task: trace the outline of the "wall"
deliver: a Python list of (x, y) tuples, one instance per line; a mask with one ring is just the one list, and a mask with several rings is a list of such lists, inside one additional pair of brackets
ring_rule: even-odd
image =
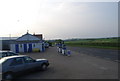
[[(41, 51), (42, 51), (42, 43), (27, 43), (27, 51), (28, 53), (29, 45), (30, 44), (32, 44), (32, 51), (38, 49)], [(24, 44), (18, 44), (19, 46), (19, 52), (24, 52)], [(15, 45), (17, 44), (10, 44), (11, 49), (10, 50), (14, 52), (16, 52), (16, 50)]]

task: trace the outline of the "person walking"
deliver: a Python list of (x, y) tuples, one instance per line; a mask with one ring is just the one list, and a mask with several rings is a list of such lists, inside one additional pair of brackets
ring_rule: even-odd
[(59, 44), (58, 43), (56, 44), (57, 48), (57, 52), (59, 53)]
[(66, 45), (64, 43), (62, 49), (62, 54), (65, 55), (66, 55)]
[(61, 53), (62, 53), (62, 44), (60, 42), (58, 45), (58, 52)]

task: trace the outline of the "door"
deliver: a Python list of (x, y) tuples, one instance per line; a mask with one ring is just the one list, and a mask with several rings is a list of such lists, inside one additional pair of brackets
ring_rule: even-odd
[(17, 43), (15, 46), (16, 53), (19, 53), (19, 45)]
[(24, 57), (24, 61), (26, 66), (28, 66), (24, 69), (28, 70), (32, 70), (33, 68), (33, 70), (39, 65), (38, 62), (37, 62), (33, 59), (30, 57), (26, 57), (28, 56)]
[(46, 51), (45, 50), (45, 47), (43, 43), (42, 45), (42, 52)]
[(13, 58), (12, 62), (11, 63), (9, 68), (11, 71), (16, 73), (23, 72), (25, 69), (24, 59), (21, 57), (17, 57), (19, 58)]
[(32, 44), (29, 44), (28, 52), (32, 52)]
[(24, 44), (24, 52), (27, 52), (27, 44)]

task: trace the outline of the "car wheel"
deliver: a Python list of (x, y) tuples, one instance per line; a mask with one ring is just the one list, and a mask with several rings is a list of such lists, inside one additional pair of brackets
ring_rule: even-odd
[(11, 73), (7, 73), (4, 75), (4, 79), (7, 80), (12, 80), (13, 78), (13, 74)]
[(47, 65), (46, 64), (42, 64), (41, 69), (43, 71), (45, 71), (47, 69)]

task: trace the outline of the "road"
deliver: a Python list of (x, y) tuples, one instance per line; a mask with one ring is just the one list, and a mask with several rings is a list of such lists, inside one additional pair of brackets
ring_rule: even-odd
[(72, 51), (72, 53), (71, 57), (60, 55), (62, 54), (57, 53), (56, 47), (52, 47), (48, 48), (45, 52), (41, 53), (26, 53), (26, 55), (28, 55), (32, 57), (37, 59), (41, 58), (45, 58), (49, 60), (50, 64), (49, 68), (45, 71), (36, 72), (21, 76), (22, 77), (18, 77), (16, 81), (18, 81), (24, 79), (117, 79), (118, 77), (118, 63), (113, 61), (103, 59), (95, 57), (80, 53)]
[[(120, 50), (116, 50), (106, 49), (95, 48), (81, 47), (69, 47), (67, 48), (73, 51), (79, 52), (81, 54), (85, 54), (98, 57), (101, 58), (114, 61), (118, 62), (118, 52), (120, 52)], [(119, 56), (120, 56), (120, 55), (119, 54)]]

